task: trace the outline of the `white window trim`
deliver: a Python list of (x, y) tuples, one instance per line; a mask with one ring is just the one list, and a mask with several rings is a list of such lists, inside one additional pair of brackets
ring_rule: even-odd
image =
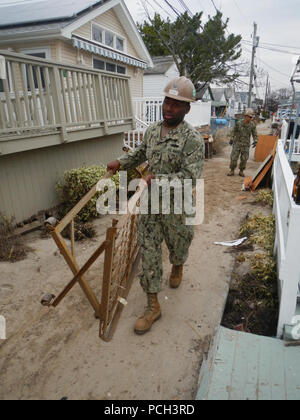
[[(92, 55), (92, 59), (93, 69), (95, 69), (94, 64), (94, 59), (100, 61), (104, 61), (102, 62), (108, 63), (121, 67), (125, 68), (125, 74), (116, 72), (110, 72), (110, 73), (122, 75), (124, 76), (128, 74), (128, 71), (127, 66), (122, 63), (119, 63), (114, 61), (108, 60), (105, 58), (102, 59), (101, 57)], [(108, 71), (106, 70), (105, 70), (103, 71)]]
[[(94, 42), (101, 46), (108, 48), (110, 48), (119, 53), (122, 53), (127, 54), (127, 39), (123, 36), (116, 32), (98, 23), (92, 21), (91, 24), (91, 35), (90, 39)], [(93, 25), (94, 25), (105, 31), (107, 31), (113, 34), (114, 36), (114, 46), (112, 47), (109, 46), (104, 43), (100, 43), (97, 41), (93, 39)], [(116, 48), (116, 36), (124, 41), (124, 47), (123, 51)]]
[(51, 58), (51, 47), (49, 46), (44, 46), (46, 47), (30, 48), (22, 49), (21, 48), (20, 53), (28, 55), (38, 53), (45, 53), (45, 59), (50, 60)]

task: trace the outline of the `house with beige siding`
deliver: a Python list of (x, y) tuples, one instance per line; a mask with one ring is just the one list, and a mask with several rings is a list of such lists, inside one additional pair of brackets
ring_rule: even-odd
[(143, 97), (143, 77), (145, 69), (152, 66), (151, 57), (123, 0), (51, 0), (31, 0), (9, 6), (0, 6), (0, 212), (16, 218), (18, 223), (43, 210), (53, 207), (58, 203), (54, 185), (66, 170), (83, 165), (104, 164), (122, 153), (124, 133), (134, 128), (135, 122), (131, 97)]

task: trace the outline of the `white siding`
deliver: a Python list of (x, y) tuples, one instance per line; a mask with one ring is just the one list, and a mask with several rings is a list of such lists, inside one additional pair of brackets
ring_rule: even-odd
[(164, 89), (167, 84), (169, 80), (166, 76), (162, 75), (144, 75), (144, 97), (148, 98), (149, 97), (162, 97), (163, 95)]
[(63, 176), (64, 171), (84, 165), (105, 164), (123, 154), (122, 151), (123, 140), (122, 135), (114, 135), (100, 138), (67, 144), (4, 156), (0, 156), (0, 212), (8, 216), (14, 216), (17, 223), (24, 221), (42, 210), (46, 210), (58, 204), (58, 198), (55, 189), (56, 182)]
[(165, 73), (167, 74), (163, 75), (144, 75), (144, 97), (162, 97), (163, 95), (164, 90), (167, 84), (173, 79), (179, 76), (179, 73), (175, 64)]
[(166, 73), (165, 76), (170, 80), (174, 79), (175, 78), (180, 76), (180, 74), (177, 68), (176, 64), (173, 64)]

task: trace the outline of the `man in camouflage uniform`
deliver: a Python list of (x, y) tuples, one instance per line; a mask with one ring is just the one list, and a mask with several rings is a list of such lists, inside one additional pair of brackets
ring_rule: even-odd
[(249, 110), (245, 111), (244, 120), (237, 123), (234, 129), (232, 138), (230, 144), (233, 144), (230, 167), (231, 171), (229, 172), (228, 176), (234, 176), (234, 172), (237, 166), (238, 160), (240, 156), (240, 170), (239, 175), (244, 178), (244, 171), (246, 167), (247, 162), (249, 158), (250, 144), (251, 134), (254, 140), (253, 147), (256, 147), (258, 137), (255, 123), (251, 121), (252, 117), (252, 112)]
[[(137, 166), (148, 159), (151, 173), (147, 176), (146, 181), (148, 185), (154, 187), (152, 180), (157, 179), (158, 181), (179, 179), (182, 183), (186, 179), (192, 179), (193, 183), (200, 178), (204, 162), (205, 152), (204, 143), (200, 134), (184, 121), (184, 117), (190, 110), (190, 102), (195, 101), (196, 92), (192, 82), (184, 77), (180, 77), (169, 83), (165, 90), (165, 99), (163, 105), (163, 121), (151, 125), (147, 130), (144, 136), (143, 143), (135, 150), (108, 164), (108, 169), (114, 172), (119, 169), (126, 170)], [(187, 259), (189, 250), (194, 234), (193, 226), (186, 226), (186, 213), (174, 214), (174, 197), (171, 193), (171, 214), (163, 214), (161, 207), (158, 214), (141, 214), (139, 224), (139, 242), (141, 246), (142, 264), (142, 272), (140, 278), (141, 286), (147, 295), (148, 303), (146, 311), (137, 321), (134, 329), (137, 334), (142, 334), (148, 331), (152, 325), (161, 315), (160, 307), (157, 296), (162, 288), (162, 254), (161, 245), (164, 239), (170, 252), (170, 261), (173, 266), (170, 278), (170, 287), (177, 288), (180, 284), (182, 279), (183, 265)]]

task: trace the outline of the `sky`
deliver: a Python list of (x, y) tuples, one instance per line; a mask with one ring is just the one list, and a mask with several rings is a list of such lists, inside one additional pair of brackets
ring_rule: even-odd
[[(223, 21), (229, 18), (228, 31), (237, 35), (242, 35), (243, 41), (243, 59), (248, 61), (250, 69), (252, 45), (246, 41), (252, 42), (252, 36), (254, 29), (254, 22), (257, 22), (257, 34), (260, 38), (260, 47), (256, 51), (256, 65), (264, 71), (264, 76), (258, 79), (258, 93), (260, 97), (264, 97), (268, 72), (272, 90), (291, 87), (290, 80), (295, 63), (295, 57), (300, 57), (300, 39), (299, 35), (300, 21), (300, 0), (294, 0), (183, 0), (192, 13), (204, 11), (204, 19), (216, 13), (216, 8), (223, 13)], [(174, 13), (164, 0), (145, 0), (149, 11), (153, 14), (155, 9), (163, 17), (176, 17)], [(139, 0), (124, 0), (135, 21), (143, 22), (145, 18), (145, 12)], [(180, 0), (168, 0), (179, 12), (185, 11)], [(264, 48), (269, 48), (282, 51), (272, 51)], [(248, 78), (242, 78), (243, 81), (249, 82)]]
[[(255, 90), (259, 97), (264, 98), (267, 78), (268, 73), (272, 90), (280, 88), (291, 88), (290, 79), (295, 63), (295, 58), (300, 56), (300, 39), (299, 35), (300, 21), (300, 0), (172, 0), (166, 0), (179, 12), (184, 12), (183, 2), (192, 13), (203, 11), (204, 20), (215, 14), (217, 9), (223, 13), (223, 20), (229, 18), (228, 31), (237, 35), (242, 35), (243, 59), (249, 62), (250, 67), (252, 45), (253, 23), (257, 22), (257, 34), (260, 38), (260, 47), (256, 51), (256, 64), (263, 74), (258, 80), (258, 86)], [(173, 20), (176, 16), (174, 12), (165, 0), (124, 0), (135, 22), (143, 22), (146, 17), (141, 1), (145, 1), (150, 13), (159, 12), (163, 18), (168, 17)], [(0, 0), (0, 4), (11, 4), (32, 1), (36, 0)], [(248, 77), (240, 79), (249, 83)]]

